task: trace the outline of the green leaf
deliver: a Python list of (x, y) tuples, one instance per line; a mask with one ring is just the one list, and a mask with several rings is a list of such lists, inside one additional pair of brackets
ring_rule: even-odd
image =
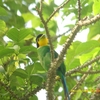
[(26, 13), (22, 14), (23, 18), (24, 18), (25, 22), (31, 21), (32, 23), (32, 27), (35, 28), (39, 26), (40, 26), (41, 22), (39, 21), (40, 19), (31, 13), (27, 12), (29, 13)]
[(0, 6), (2, 6), (3, 5), (2, 0), (0, 0)]
[(13, 75), (18, 76), (22, 78), (27, 78), (28, 75), (27, 75), (26, 71), (20, 68), (18, 69), (16, 69), (13, 74)]
[(0, 67), (0, 73), (4, 73), (5, 71), (3, 67), (1, 65)]
[(6, 10), (2, 7), (0, 7), (0, 19), (6, 21), (8, 21), (11, 17), (11, 13)]
[[(75, 56), (75, 51), (77, 48), (81, 43), (82, 42), (76, 41), (75, 42), (74, 41), (70, 47), (71, 48), (67, 50), (69, 51), (67, 52), (65, 61), (64, 61), (66, 65), (66, 69), (69, 70), (70, 70), (70, 67), (73, 68), (77, 66), (79, 64), (79, 60), (78, 59), (76, 54)], [(75, 63), (76, 60), (76, 65)], [(72, 62), (72, 67), (71, 65)], [(71, 66), (69, 67), (67, 66)]]
[(90, 59), (96, 56), (100, 50), (100, 47), (96, 47), (98, 48), (93, 48), (95, 49), (91, 50), (91, 52), (83, 54), (84, 55), (80, 56), (80, 63), (82, 64), (89, 60)]
[(19, 38), (20, 41), (27, 37), (29, 34), (33, 34), (32, 33), (31, 29), (21, 29), (19, 33), (19, 36), (20, 40)]
[(56, 21), (52, 20), (51, 20), (48, 25), (51, 37), (52, 35), (53, 37), (56, 33), (57, 28), (57, 24)]
[(100, 0), (94, 0), (93, 9), (94, 16), (95, 15), (100, 13)]
[(2, 7), (0, 7), (0, 17), (3, 16), (4, 16), (8, 15), (8, 12)]
[(19, 30), (15, 28), (11, 28), (8, 32), (7, 35), (9, 38), (16, 42), (20, 42), (21, 41), (30, 34), (30, 30), (29, 29), (25, 29)]
[(74, 97), (73, 95), (72, 100), (78, 100), (80, 97), (82, 93), (82, 90), (78, 89), (80, 90), (72, 90), (72, 92), (75, 92)]
[(92, 74), (86, 78), (86, 80), (85, 85), (90, 87), (91, 85), (91, 87), (96, 86), (96, 80), (98, 76), (96, 75), (98, 74)]
[(7, 36), (14, 41), (19, 42), (19, 37), (18, 36), (19, 32), (16, 28), (12, 28), (7, 32)]
[(65, 69), (69, 70), (74, 68), (80, 65), (80, 60), (76, 58), (76, 60), (74, 57), (74, 60), (73, 58), (71, 62), (67, 64), (67, 68)]
[(50, 2), (50, 4), (43, 3), (43, 12), (42, 12), (44, 16), (45, 20), (46, 19), (51, 15), (54, 10), (55, 7), (57, 7), (54, 2), (53, 0)]
[(91, 0), (90, 2), (88, 1), (88, 4), (90, 5), (85, 5), (87, 2), (84, 3), (83, 2), (81, 6), (83, 6), (81, 11), (81, 15), (83, 15), (80, 17), (84, 18), (85, 16), (89, 16), (90, 15), (92, 11), (93, 1)]
[(25, 70), (28, 74), (28, 76), (29, 76), (34, 73), (34, 64), (32, 64), (27, 66), (26, 65)]
[(44, 72), (45, 70), (44, 69), (39, 62), (35, 62), (37, 63), (34, 63), (34, 71), (37, 72)]
[(6, 23), (2, 20), (0, 20), (0, 37), (2, 37), (6, 31), (8, 29), (6, 27)]
[(25, 23), (23, 17), (19, 16), (15, 15), (17, 16), (12, 15), (8, 22), (7, 22), (9, 26), (13, 26), (20, 29), (24, 27)]
[(88, 36), (88, 40), (90, 40), (94, 38), (95, 40), (99, 40), (97, 39), (100, 38), (100, 29), (99, 31), (100, 25), (100, 21), (96, 22), (95, 24), (91, 25), (89, 31)]
[(19, 52), (22, 53), (29, 53), (31, 51), (36, 51), (38, 50), (34, 47), (32, 46), (24, 46), (20, 48)]
[(41, 84), (43, 80), (43, 78), (38, 74), (33, 74), (30, 76), (30, 80), (33, 84), (40, 85), (41, 85)]
[(89, 41), (82, 43), (77, 47), (75, 51), (75, 55), (79, 55), (90, 52), (92, 50), (96, 47), (99, 47), (100, 45), (100, 43), (98, 41), (92, 40), (90, 41)]
[(32, 96), (32, 98), (31, 96), (29, 100), (38, 100), (37, 96), (35, 95)]
[[(7, 3), (5, 4), (9, 6), (12, 11), (13, 9), (13, 13), (14, 13), (19, 9), (20, 5), (19, 3), (12, 0), (4, 2)], [(16, 0), (18, 1), (20, 0)]]
[(16, 87), (20, 86), (21, 87), (22, 86), (23, 88), (25, 84), (25, 80), (22, 78), (18, 76), (16, 76), (12, 74), (9, 79), (10, 81), (10, 85), (11, 87), (15, 87), (16, 85)]
[(0, 51), (0, 58), (2, 58), (3, 57), (14, 53), (14, 49), (5, 48), (1, 50)]
[(61, 45), (63, 45), (67, 39), (69, 37), (64, 35), (63, 35), (60, 40), (59, 43)]

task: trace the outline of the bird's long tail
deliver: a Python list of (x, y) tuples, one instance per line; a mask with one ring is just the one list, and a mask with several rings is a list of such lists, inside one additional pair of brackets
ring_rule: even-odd
[(70, 100), (69, 93), (68, 94), (68, 89), (65, 77), (63, 74), (61, 79), (63, 84), (63, 85), (65, 96), (66, 99), (67, 97), (67, 100)]

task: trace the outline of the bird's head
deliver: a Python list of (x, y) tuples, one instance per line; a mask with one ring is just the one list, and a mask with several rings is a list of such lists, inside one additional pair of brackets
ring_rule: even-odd
[(41, 34), (39, 34), (36, 38), (36, 40), (37, 48), (43, 46), (48, 45), (48, 40), (46, 36), (47, 35)]

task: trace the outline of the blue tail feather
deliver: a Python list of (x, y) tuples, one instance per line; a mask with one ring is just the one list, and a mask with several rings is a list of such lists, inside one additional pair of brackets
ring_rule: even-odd
[(66, 80), (63, 74), (61, 79), (63, 84), (64, 92), (67, 99), (68, 97), (68, 100), (70, 100), (69, 93), (68, 92), (68, 88), (66, 82)]

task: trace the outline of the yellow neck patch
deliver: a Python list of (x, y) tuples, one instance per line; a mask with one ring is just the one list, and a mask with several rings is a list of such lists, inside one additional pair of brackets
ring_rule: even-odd
[(42, 46), (48, 45), (48, 39), (46, 38), (41, 38), (43, 39), (39, 39), (38, 43), (40, 48), (41, 45)]

